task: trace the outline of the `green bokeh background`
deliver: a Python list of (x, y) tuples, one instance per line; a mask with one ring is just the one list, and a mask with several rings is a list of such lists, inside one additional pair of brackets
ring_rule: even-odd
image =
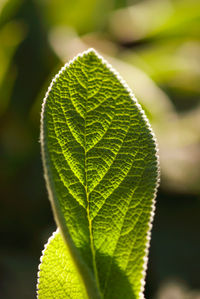
[(139, 1), (117, 0), (58, 0), (0, 0), (0, 214), (1, 243), (0, 248), (0, 298), (36, 298), (36, 289), (37, 269), (43, 245), (55, 228), (54, 222), (44, 183), (39, 140), (39, 125), (41, 103), (51, 79), (64, 64), (76, 54), (90, 47), (94, 47), (98, 51), (121, 73), (135, 93), (151, 122), (159, 143), (161, 168), (161, 184), (157, 199), (157, 207), (152, 236), (146, 284), (146, 298), (169, 299), (199, 298), (200, 294), (200, 160), (200, 2), (196, 0), (147, 0)]

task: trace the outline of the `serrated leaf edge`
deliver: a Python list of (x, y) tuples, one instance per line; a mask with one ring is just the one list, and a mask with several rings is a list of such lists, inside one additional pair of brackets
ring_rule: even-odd
[[(44, 99), (42, 104), (40, 137), (42, 157), (43, 162), (44, 174), (50, 201), (52, 206), (53, 211), (55, 220), (58, 226), (61, 227), (61, 233), (63, 237), (71, 255), (72, 255), (72, 259), (78, 271), (80, 271), (79, 266), (75, 263), (77, 262), (76, 257), (74, 261), (74, 255), (72, 251), (75, 247), (71, 239), (63, 220), (63, 216), (58, 214), (58, 210), (56, 210), (54, 198), (50, 183), (50, 176), (49, 178), (47, 167), (45, 163), (46, 161), (45, 156), (43, 123), (45, 106), (47, 99), (53, 85), (63, 72), (78, 58), (88, 54), (92, 52), (101, 60), (103, 64), (107, 66), (113, 74), (127, 91), (129, 95), (138, 109), (142, 117), (146, 124), (155, 146), (155, 153), (157, 165), (157, 178), (154, 190), (152, 201), (152, 209), (150, 214), (149, 227), (146, 237), (146, 243), (145, 254), (143, 258), (144, 264), (143, 262), (142, 278), (140, 282), (141, 284), (139, 295), (139, 299), (145, 299), (144, 296), (145, 279), (146, 275), (148, 259), (149, 247), (150, 247), (151, 233), (155, 211), (156, 198), (157, 192), (160, 182), (160, 171), (159, 152), (157, 140), (147, 117), (146, 116), (144, 111), (141, 106), (138, 102), (134, 94), (125, 81), (115, 69), (93, 48), (89, 48), (89, 49), (77, 55), (71, 60), (65, 64), (55, 76), (52, 80), (47, 91)], [(101, 294), (99, 297), (93, 298), (96, 299), (101, 298)], [(82, 281), (86, 282), (82, 276)], [(67, 237), (65, 233), (67, 233)]]
[(45, 254), (45, 252), (48, 246), (55, 236), (56, 234), (59, 230), (57, 227), (57, 230), (53, 232), (53, 233), (48, 239), (47, 243), (45, 243), (44, 248), (42, 251), (42, 255), (40, 257), (40, 262), (38, 267), (37, 282), (36, 287), (36, 291), (37, 299), (39, 295), (38, 291), (39, 291), (40, 278), (40, 274), (41, 268), (40, 268), (43, 261), (43, 258)]

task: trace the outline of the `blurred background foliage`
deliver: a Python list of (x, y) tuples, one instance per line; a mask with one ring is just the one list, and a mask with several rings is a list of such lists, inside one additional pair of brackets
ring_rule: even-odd
[(153, 230), (146, 286), (146, 298), (165, 299), (200, 299), (200, 293), (200, 166), (200, 0), (108, 0), (0, 0), (0, 166), (0, 212), (1, 243), (0, 252), (0, 298), (35, 298), (35, 288), (38, 264), (43, 245), (55, 227), (45, 188), (41, 163), (39, 137), (39, 122), (42, 99), (51, 80), (64, 63), (83, 50), (92, 47), (101, 53), (121, 74), (133, 90), (151, 122), (159, 143), (161, 171), (161, 185), (157, 200), (157, 208)]

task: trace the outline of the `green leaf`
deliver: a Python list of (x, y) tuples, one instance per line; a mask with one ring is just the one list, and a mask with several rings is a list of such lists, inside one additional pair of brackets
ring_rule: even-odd
[(41, 259), (39, 284), (40, 288), (38, 291), (39, 298), (73, 298), (80, 299), (87, 298), (85, 292), (84, 288), (81, 286), (81, 282), (77, 274), (77, 272), (71, 259), (70, 255), (64, 242), (59, 232), (57, 230), (51, 237), (46, 245)]
[[(46, 96), (43, 104), (41, 128), (41, 138), (43, 162), (48, 191), (57, 224), (61, 232), (72, 262), (80, 280), (80, 286), (84, 288), (89, 298), (143, 298), (143, 291), (151, 224), (154, 207), (154, 201), (158, 178), (158, 166), (155, 140), (149, 124), (134, 96), (120, 77), (94, 50), (90, 50), (78, 56), (68, 64), (64, 66), (52, 82)], [(48, 286), (53, 294), (54, 286), (49, 278), (51, 258), (45, 264), (40, 266), (40, 278), (46, 276), (46, 287), (39, 280), (39, 298), (45, 298), (43, 291)], [(64, 268), (63, 276), (67, 278), (70, 269)], [(60, 269), (58, 260), (55, 256), (54, 264)], [(63, 294), (59, 298), (69, 298)], [(73, 282), (69, 287), (74, 288)], [(59, 275), (57, 284), (59, 287)]]

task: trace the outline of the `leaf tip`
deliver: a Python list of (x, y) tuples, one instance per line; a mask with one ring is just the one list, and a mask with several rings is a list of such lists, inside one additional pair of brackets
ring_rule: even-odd
[(45, 256), (45, 252), (49, 244), (54, 238), (59, 231), (58, 227), (57, 230), (54, 232), (53, 233), (48, 239), (47, 243), (44, 245), (44, 249), (42, 251), (42, 255), (40, 257), (40, 262), (38, 266), (37, 278), (36, 289), (36, 298), (39, 299), (39, 293), (40, 277), (40, 273), (42, 269), (41, 270), (41, 265), (43, 261), (43, 257)]

